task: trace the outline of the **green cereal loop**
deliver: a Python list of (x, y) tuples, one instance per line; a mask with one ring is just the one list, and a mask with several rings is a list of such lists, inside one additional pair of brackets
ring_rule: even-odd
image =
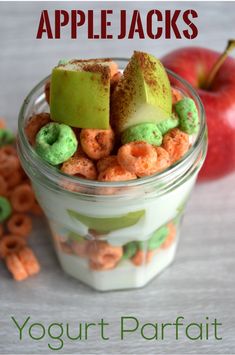
[(168, 227), (164, 225), (155, 231), (152, 235), (149, 240), (143, 242), (139, 242), (138, 244), (140, 249), (143, 250), (152, 250), (156, 249), (161, 246), (161, 245), (165, 240), (169, 232), (169, 231)]
[(148, 241), (141, 241), (139, 242), (138, 243), (138, 247), (139, 249), (144, 251), (148, 249)]
[(124, 244), (123, 250), (123, 254), (122, 259), (124, 260), (132, 258), (136, 253), (138, 248), (136, 242), (130, 242), (125, 245)]
[(4, 222), (11, 214), (12, 212), (12, 208), (10, 203), (8, 199), (4, 197), (0, 196), (0, 223)]
[(124, 144), (135, 141), (144, 141), (148, 143), (156, 146), (160, 146), (162, 142), (162, 135), (160, 131), (154, 123), (142, 123), (128, 128), (124, 131), (121, 137), (122, 144)]
[(157, 128), (159, 129), (162, 134), (163, 135), (164, 135), (170, 130), (177, 127), (179, 124), (179, 120), (178, 116), (173, 114), (172, 117), (165, 120), (157, 124)]
[(12, 131), (11, 131), (7, 129), (3, 128), (1, 129), (0, 130), (0, 147), (10, 144), (14, 143), (15, 137)]
[(167, 226), (163, 226), (161, 227), (153, 233), (152, 237), (149, 239), (148, 244), (148, 250), (153, 250), (161, 246), (161, 245), (165, 240), (168, 234), (169, 234), (169, 230)]
[(193, 99), (189, 98), (186, 97), (179, 101), (175, 104), (175, 109), (179, 117), (180, 121), (180, 126), (181, 130), (189, 134), (192, 134), (197, 132), (199, 128), (199, 118), (197, 108)]
[(46, 161), (52, 165), (57, 165), (62, 163), (69, 159), (72, 155), (76, 152), (78, 144), (75, 134), (70, 126), (64, 124), (54, 123), (49, 123), (40, 129), (36, 137), (36, 142), (35, 149), (39, 156)]

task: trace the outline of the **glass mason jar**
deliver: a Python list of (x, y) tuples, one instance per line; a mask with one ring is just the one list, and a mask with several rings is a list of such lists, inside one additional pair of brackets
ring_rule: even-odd
[[(62, 268), (65, 272), (97, 290), (101, 291), (142, 287), (169, 265), (173, 261), (179, 236), (180, 226), (186, 202), (194, 185), (199, 171), (205, 158), (207, 145), (207, 133), (203, 106), (197, 94), (189, 84), (172, 72), (168, 71), (169, 79), (173, 85), (183, 91), (185, 95), (194, 99), (198, 109), (200, 120), (200, 128), (196, 138), (190, 149), (183, 158), (163, 172), (145, 178), (123, 182), (104, 182), (92, 181), (66, 175), (48, 164), (39, 157), (28, 142), (24, 130), (25, 123), (32, 114), (50, 111), (45, 99), (44, 86), (49, 77), (41, 81), (29, 94), (23, 104), (19, 116), (18, 150), (23, 167), (31, 180), (36, 196), (47, 217), (51, 228), (55, 249)], [(126, 59), (114, 59), (122, 70), (127, 63)]]

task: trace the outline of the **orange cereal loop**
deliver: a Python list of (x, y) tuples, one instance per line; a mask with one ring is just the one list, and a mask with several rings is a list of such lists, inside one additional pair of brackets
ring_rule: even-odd
[(11, 204), (13, 208), (16, 212), (29, 212), (34, 204), (35, 200), (34, 194), (30, 185), (26, 184), (23, 184), (16, 187), (11, 194), (10, 198)]
[(14, 154), (13, 150), (12, 148), (11, 150), (9, 146), (3, 146), (5, 147), (0, 148), (0, 175), (7, 178), (10, 175), (19, 168), (20, 165), (18, 157)]
[(30, 217), (25, 214), (21, 213), (13, 213), (13, 215), (8, 219), (7, 223), (7, 227), (10, 233), (23, 237), (28, 237), (32, 229), (32, 221)]
[(95, 241), (91, 243), (90, 244), (88, 250), (88, 254), (90, 262), (89, 264), (91, 269), (96, 270), (106, 270), (114, 268), (120, 260), (123, 254), (123, 248), (118, 246), (112, 246), (106, 242), (104, 241)]
[(95, 180), (97, 176), (96, 168), (93, 162), (88, 158), (80, 156), (73, 156), (65, 162), (63, 164), (61, 168), (61, 171), (66, 174), (84, 178), (92, 180)]
[(21, 281), (25, 280), (28, 276), (28, 274), (24, 266), (17, 255), (14, 253), (15, 254), (8, 255), (5, 260), (7, 268), (10, 272), (15, 280), (17, 281)]
[(50, 80), (48, 80), (45, 85), (44, 90), (46, 100), (49, 106), (50, 104)]
[(160, 147), (155, 147), (157, 154), (156, 171), (156, 172), (160, 172), (164, 170), (170, 166), (171, 165), (171, 161), (170, 157), (168, 153), (164, 148)]
[(181, 91), (173, 87), (171, 87), (172, 97), (172, 104), (174, 104), (181, 100), (183, 97), (183, 95)]
[(90, 241), (86, 240), (78, 242), (77, 241), (73, 241), (71, 244), (72, 249), (75, 255), (82, 257), (87, 257), (88, 255), (88, 250), (90, 243)]
[(177, 128), (174, 128), (164, 135), (162, 147), (168, 152), (172, 162), (173, 163), (182, 158), (188, 150), (190, 145), (189, 139), (189, 135), (186, 133)]
[(106, 130), (94, 129), (82, 129), (80, 135), (80, 141), (82, 148), (87, 155), (87, 156), (91, 158), (91, 159), (98, 160), (109, 155), (110, 155), (111, 152), (114, 146), (114, 133), (112, 129), (111, 128)]
[(67, 254), (73, 254), (73, 251), (71, 245), (68, 244), (68, 243), (60, 241), (59, 244), (59, 248), (60, 246), (61, 251)]
[(146, 251), (138, 250), (135, 255), (131, 258), (131, 260), (135, 266), (140, 266), (149, 263), (152, 259), (153, 255), (153, 251)]
[(0, 174), (0, 196), (4, 196), (5, 197), (7, 196), (9, 192), (8, 190), (8, 186), (6, 181)]
[(157, 159), (157, 153), (154, 147), (146, 142), (134, 141), (136, 142), (131, 142), (124, 145), (119, 148), (118, 152), (117, 157), (119, 164), (127, 170), (135, 174), (139, 177), (143, 177), (146, 176), (151, 175), (155, 172)]
[(109, 167), (117, 164), (118, 163), (117, 160), (117, 156), (113, 155), (112, 155), (105, 157), (98, 160), (97, 163), (97, 169), (99, 173), (100, 173), (105, 170)]
[(31, 276), (37, 274), (40, 270), (40, 266), (38, 261), (35, 255), (32, 250), (29, 247), (25, 246), (24, 248), (20, 249), (18, 253), (17, 254), (27, 273)]
[(162, 243), (161, 248), (165, 249), (170, 247), (173, 243), (175, 241), (176, 233), (176, 228), (174, 224), (172, 223), (168, 223), (167, 225), (169, 232), (167, 237), (163, 244)]
[(127, 170), (118, 164), (110, 166), (100, 173), (97, 180), (105, 182), (106, 181), (124, 181), (136, 179), (137, 177), (135, 174)]
[(81, 146), (79, 146), (77, 150), (73, 156), (74, 157), (84, 157), (88, 158), (88, 157), (84, 151), (83, 150)]
[[(12, 145), (7, 145), (3, 146), (0, 150), (2, 152), (9, 157), (10, 156), (18, 157), (17, 151), (15, 147)], [(19, 165), (20, 167), (20, 162)]]
[(6, 128), (6, 124), (5, 119), (4, 119), (0, 117), (0, 129)]
[(105, 263), (100, 263), (90, 260), (89, 261), (89, 266), (91, 270), (98, 271), (103, 271), (113, 269), (116, 265), (116, 263), (112, 260), (110, 258), (110, 261), (106, 261)]
[(18, 236), (12, 235), (4, 235), (0, 240), (0, 258), (5, 259), (7, 255), (9, 255), (17, 252), (23, 247), (27, 244), (26, 243), (25, 239)]
[(50, 115), (49, 113), (39, 113), (41, 114), (36, 114), (31, 117), (26, 124), (25, 128), (25, 132), (29, 142), (32, 145), (36, 144), (35, 143), (36, 136), (39, 130), (44, 126), (50, 122), (51, 122)]
[(24, 175), (23, 175), (21, 170), (20, 169), (16, 169), (12, 174), (7, 177), (7, 183), (8, 189), (11, 189), (15, 187), (20, 184), (23, 180), (24, 179)]
[(76, 184), (76, 183), (69, 182), (64, 179), (61, 179), (60, 184), (61, 187), (66, 190), (79, 193), (86, 193), (87, 189), (87, 188), (84, 187)]

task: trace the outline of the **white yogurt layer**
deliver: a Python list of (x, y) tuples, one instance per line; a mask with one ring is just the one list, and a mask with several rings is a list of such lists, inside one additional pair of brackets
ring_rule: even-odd
[(147, 240), (154, 231), (175, 217), (179, 212), (179, 210), (187, 198), (195, 182), (196, 177), (195, 175), (177, 188), (162, 196), (156, 198), (150, 199), (142, 197), (126, 201), (119, 200), (115, 201), (102, 201), (97, 202), (93, 200), (88, 201), (79, 199), (71, 194), (66, 197), (59, 192), (50, 191), (45, 189), (39, 185), (34, 185), (34, 187), (37, 197), (49, 220), (53, 228), (57, 234), (63, 234), (67, 231), (76, 233), (84, 237), (88, 235), (89, 226), (83, 223), (69, 214), (68, 211), (73, 211), (89, 218), (124, 218), (129, 213), (143, 211), (143, 216), (137, 222), (137, 223), (125, 228), (121, 228), (110, 232), (105, 235), (111, 245), (124, 245), (130, 241), (143, 240)]
[[(108, 224), (110, 229), (118, 218), (118, 224), (127, 219), (126, 215), (135, 212), (140, 215), (139, 219), (127, 227), (112, 230), (104, 236), (106, 241), (111, 245), (122, 246), (131, 241), (141, 241), (148, 240), (153, 232), (173, 219), (178, 215), (192, 188), (195, 182), (196, 176), (192, 176), (190, 179), (173, 190), (164, 195), (150, 199), (143, 194), (141, 197), (124, 201), (117, 196), (116, 202), (113, 197), (111, 200), (99, 200), (94, 197), (86, 200), (81, 199), (75, 194), (67, 194), (46, 189), (42, 186), (38, 184), (34, 184), (35, 191), (38, 199), (48, 218), (54, 234), (59, 236), (66, 241), (68, 235), (72, 232), (87, 238), (91, 237), (89, 229), (89, 222), (105, 228), (102, 224), (102, 219), (115, 219), (113, 223), (109, 220)], [(143, 286), (170, 264), (173, 259), (175, 252), (175, 245), (166, 250), (159, 250), (150, 263), (142, 267), (133, 265), (131, 261), (127, 260), (120, 263), (115, 269), (107, 271), (93, 271), (88, 268), (87, 260), (58, 251), (59, 259), (64, 270), (72, 276), (98, 290), (110, 290)], [(82, 215), (82, 222), (80, 218), (74, 218), (74, 214)], [(72, 214), (67, 212), (72, 210)]]
[(99, 271), (90, 270), (87, 259), (83, 259), (76, 256), (64, 253), (59, 250), (57, 252), (59, 260), (65, 272), (97, 290), (102, 291), (142, 287), (168, 266), (173, 261), (177, 243), (173, 243), (168, 249), (160, 249), (156, 251), (151, 261), (143, 266), (136, 266), (129, 260), (123, 260), (113, 270)]

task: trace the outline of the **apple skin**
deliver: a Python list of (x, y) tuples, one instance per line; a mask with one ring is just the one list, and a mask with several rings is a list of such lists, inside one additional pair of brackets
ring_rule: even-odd
[(203, 48), (197, 47), (185, 47), (173, 51), (162, 58), (164, 66), (176, 73), (189, 82), (197, 91), (203, 103), (205, 109), (207, 121), (209, 143), (207, 157), (199, 175), (199, 180), (210, 180), (219, 178), (235, 171), (235, 73), (235, 60), (231, 57), (227, 58), (217, 73), (209, 90), (203, 89), (203, 84), (208, 76), (213, 66), (220, 55), (218, 52)]

